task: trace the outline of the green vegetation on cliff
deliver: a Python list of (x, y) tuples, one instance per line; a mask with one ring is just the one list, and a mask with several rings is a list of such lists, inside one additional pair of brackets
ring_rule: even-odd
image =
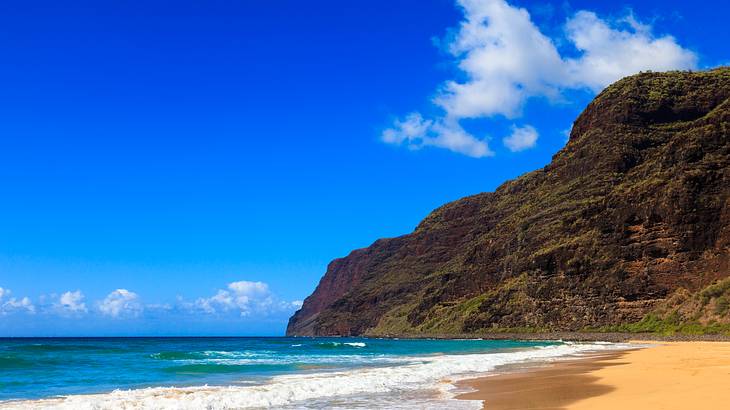
[(653, 311), (645, 316), (640, 322), (610, 326), (590, 330), (599, 331), (638, 333), (652, 332), (666, 335), (679, 334), (719, 334), (730, 335), (730, 278), (726, 278), (704, 288), (696, 293), (692, 293), (686, 289), (679, 288)]

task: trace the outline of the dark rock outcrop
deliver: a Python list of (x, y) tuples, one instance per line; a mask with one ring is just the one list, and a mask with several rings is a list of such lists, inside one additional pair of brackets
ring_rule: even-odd
[(289, 321), (288, 335), (449, 334), (504, 330), (539, 331), (569, 331), (637, 322), (681, 288), (693, 293), (730, 274), (730, 68), (700, 72), (643, 73), (620, 80), (599, 94), (574, 123), (569, 142), (546, 167), (502, 184), (495, 192), (478, 194), (441, 206), (424, 219), (412, 234), (379, 241), (332, 262), (316, 290)]

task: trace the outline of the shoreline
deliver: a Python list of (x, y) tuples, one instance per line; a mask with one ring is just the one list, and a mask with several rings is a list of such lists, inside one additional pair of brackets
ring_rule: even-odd
[(327, 408), (333, 403), (343, 403), (354, 398), (361, 403), (371, 403), (378, 408), (395, 408), (402, 404), (412, 408), (474, 408), (473, 404), (457, 400), (452, 389), (460, 374), (483, 375), (505, 366), (533, 363), (537, 364), (594, 351), (610, 350), (609, 344), (561, 344), (528, 348), (509, 348), (510, 344), (486, 344), (495, 348), (484, 351), (457, 350), (452, 354), (444, 353), (440, 347), (433, 355), (427, 352), (414, 356), (410, 354), (395, 354), (395, 358), (404, 358), (382, 366), (359, 366), (332, 371), (312, 372), (295, 372), (262, 379), (262, 383), (178, 386), (161, 384), (143, 388), (118, 389), (96, 393), (75, 393), (47, 398), (14, 400), (0, 403), (0, 408), (16, 409), (75, 408), (186, 408), (256, 408), (290, 406), (300, 402), (317, 403), (316, 407)]
[(590, 353), (583, 357), (552, 362), (537, 366), (508, 369), (503, 373), (461, 381), (456, 385), (473, 391), (456, 395), (457, 399), (482, 401), (486, 410), (540, 409), (595, 410), (623, 408), (702, 409), (716, 408), (717, 403), (730, 403), (730, 342), (697, 342), (664, 342), (648, 347), (609, 352)]
[(704, 334), (700, 335), (688, 334), (671, 334), (667, 335), (652, 333), (591, 332), (537, 332), (533, 333), (523, 332), (496, 332), (491, 333), (449, 334), (412, 334), (398, 335), (392, 334), (382, 335), (342, 336), (288, 336), (298, 338), (329, 337), (338, 337), (396, 339), (411, 339), (415, 340), (426, 339), (439, 340), (443, 339), (460, 340), (503, 340), (526, 341), (556, 341), (589, 342), (601, 342), (624, 343), (638, 340), (656, 342), (730, 342), (730, 335), (716, 334)]

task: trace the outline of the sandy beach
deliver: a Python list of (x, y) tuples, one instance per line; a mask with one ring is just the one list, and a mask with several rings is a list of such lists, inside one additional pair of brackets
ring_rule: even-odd
[(597, 354), (582, 358), (490, 377), (465, 381), (466, 385), (477, 391), (459, 396), (462, 400), (484, 400), (484, 408), (489, 410), (526, 409), (554, 410), (651, 409), (718, 409), (730, 402), (730, 342), (648, 342), (656, 343), (655, 347), (604, 354)]

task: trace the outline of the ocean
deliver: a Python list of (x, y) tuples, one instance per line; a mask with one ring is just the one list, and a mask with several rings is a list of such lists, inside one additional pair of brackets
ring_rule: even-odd
[(481, 403), (453, 399), (457, 391), (452, 381), (488, 374), (499, 366), (539, 360), (553, 360), (587, 351), (620, 348), (616, 345), (600, 343), (580, 344), (556, 342), (495, 341), (479, 340), (412, 340), (353, 338), (242, 337), (238, 338), (26, 338), (0, 339), (0, 408), (135, 409), (203, 409), (274, 408), (290, 409), (325, 408), (341, 409), (406, 408), (431, 409), (454, 408), (480, 408)]

